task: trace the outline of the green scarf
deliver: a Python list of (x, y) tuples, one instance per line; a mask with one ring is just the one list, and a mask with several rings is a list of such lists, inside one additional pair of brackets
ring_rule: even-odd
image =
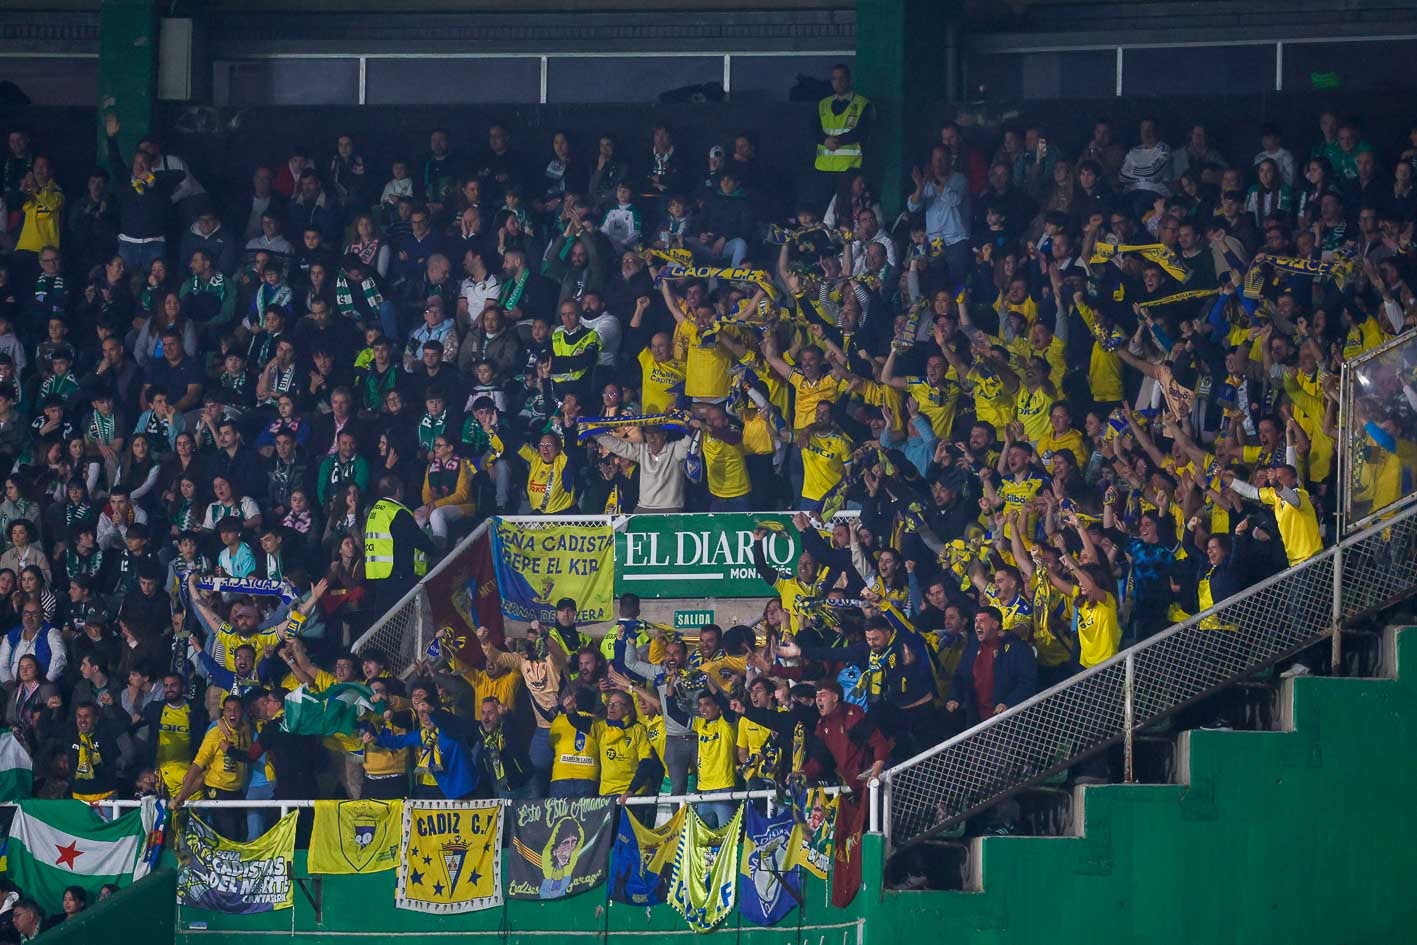
[[(338, 312), (346, 317), (358, 319), (360, 312), (355, 306), (353, 293), (347, 276), (341, 271), (336, 277), (336, 301)], [(360, 285), (364, 300), (370, 312), (377, 312), (383, 300), (382, 296), (375, 281), (371, 278), (366, 278)]]

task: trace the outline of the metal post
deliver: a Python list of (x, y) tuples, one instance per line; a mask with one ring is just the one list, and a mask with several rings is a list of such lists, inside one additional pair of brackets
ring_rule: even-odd
[(1343, 613), (1342, 595), (1343, 577), (1343, 545), (1341, 540), (1335, 545), (1332, 560), (1333, 571), (1331, 613), (1331, 651), (1330, 656), (1331, 666), (1330, 673), (1335, 676), (1342, 675), (1342, 635)]
[(891, 851), (892, 845), (893, 820), (892, 815), (892, 800), (893, 784), (891, 775), (887, 772), (884, 777), (884, 789), (882, 793), (882, 814), (881, 818), (884, 838), (884, 849), (887, 855)]
[(1124, 781), (1129, 784), (1134, 783), (1134, 753), (1133, 733), (1134, 727), (1134, 689), (1135, 685), (1133, 653), (1129, 650), (1125, 662), (1124, 685), (1123, 695), (1124, 699)]
[(880, 794), (880, 778), (872, 778), (868, 784), (869, 792), (868, 798), (869, 808), (869, 833), (880, 833), (880, 812), (879, 808)]

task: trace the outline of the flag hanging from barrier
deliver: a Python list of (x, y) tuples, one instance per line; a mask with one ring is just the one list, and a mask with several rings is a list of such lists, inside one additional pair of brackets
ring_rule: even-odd
[(627, 811), (621, 818), (611, 857), (611, 898), (628, 904), (648, 906), (665, 902), (672, 860), (688, 809), (681, 805), (670, 820), (658, 828), (646, 827)]
[(508, 898), (547, 900), (573, 896), (601, 885), (606, 880), (612, 836), (612, 824), (617, 807), (613, 797), (572, 799), (562, 798), (520, 802), (510, 808), (511, 841), (507, 859), (507, 877), (505, 892)]
[(93, 902), (104, 884), (126, 886), (147, 874), (149, 866), (144, 853), (148, 833), (157, 820), (163, 803), (154, 798), (144, 801), (142, 808), (110, 821), (103, 820), (89, 805), (77, 800), (22, 800), (15, 811), (6, 843), (7, 876), (50, 915), (61, 911), (64, 888), (75, 884), (84, 888)]
[(401, 840), (403, 800), (316, 800), (314, 822), (309, 848), (308, 869), (312, 874), (374, 873), (397, 867)]
[(497, 518), (494, 527), (493, 556), (503, 615), (511, 619), (555, 621), (555, 601), (569, 597), (578, 603), (577, 623), (593, 623), (613, 621), (614, 537), (610, 524), (559, 524), (537, 527)]
[(783, 810), (771, 818), (750, 804), (745, 806), (744, 838), (739, 880), (739, 910), (744, 920), (758, 926), (771, 926), (783, 919), (795, 906), (800, 905), (802, 884), (801, 870), (790, 865), (791, 843), (794, 821), (790, 810)]
[(801, 866), (818, 878), (826, 879), (832, 863), (838, 803), (838, 796), (829, 796), (823, 788), (812, 788), (792, 796), (792, 812), (795, 822), (792, 836), (790, 865)]
[(195, 814), (187, 812), (179, 829), (177, 898), (180, 905), (234, 914), (251, 914), (291, 909), (293, 905), (293, 863), (298, 812), (292, 811), (259, 838), (248, 843), (239, 843), (222, 836)]
[(501, 863), (503, 821), (501, 801), (435, 801), (411, 800), (405, 801), (395, 903), (399, 909), (446, 915), (490, 909), (502, 904)]
[(698, 933), (707, 933), (721, 923), (735, 906), (743, 823), (743, 804), (727, 825), (717, 829), (709, 828), (693, 809), (689, 809), (675, 853), (672, 879), (669, 886), (668, 903), (682, 915), (691, 929)]
[(477, 626), (488, 626), (495, 645), (503, 646), (503, 618), (492, 552), (492, 537), (489, 530), (451, 554), (424, 582), (431, 620), (438, 633), (425, 656), (432, 662), (451, 657), (466, 666), (483, 667), (483, 655), (475, 634)]

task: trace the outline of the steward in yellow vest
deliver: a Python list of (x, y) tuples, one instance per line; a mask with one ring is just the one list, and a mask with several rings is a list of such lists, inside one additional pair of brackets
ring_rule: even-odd
[(869, 99), (852, 91), (850, 69), (844, 65), (833, 66), (831, 81), (834, 95), (821, 99), (818, 106), (819, 139), (816, 151), (815, 165), (816, 171), (828, 173), (844, 173), (862, 166), (862, 143), (869, 124), (871, 105)]
[(416, 522), (411, 511), (402, 504), (402, 485), (395, 475), (385, 475), (378, 483), (379, 500), (372, 506), (365, 523), (365, 577), (371, 593), (376, 614), (397, 602), (428, 570), (427, 555), (435, 549), (432, 540)]

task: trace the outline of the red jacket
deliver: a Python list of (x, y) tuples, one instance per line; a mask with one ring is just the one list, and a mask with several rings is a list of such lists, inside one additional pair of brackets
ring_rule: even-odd
[[(872, 731), (864, 746), (859, 745), (850, 738), (850, 731), (865, 718), (862, 708), (843, 701), (829, 714), (820, 718), (815, 730), (817, 744), (829, 753), (839, 779), (844, 783), (853, 784), (860, 773), (868, 770), (875, 761), (886, 763), (892, 744), (877, 730)], [(808, 759), (803, 771), (810, 780), (820, 779), (825, 773), (825, 760), (817, 754)]]

